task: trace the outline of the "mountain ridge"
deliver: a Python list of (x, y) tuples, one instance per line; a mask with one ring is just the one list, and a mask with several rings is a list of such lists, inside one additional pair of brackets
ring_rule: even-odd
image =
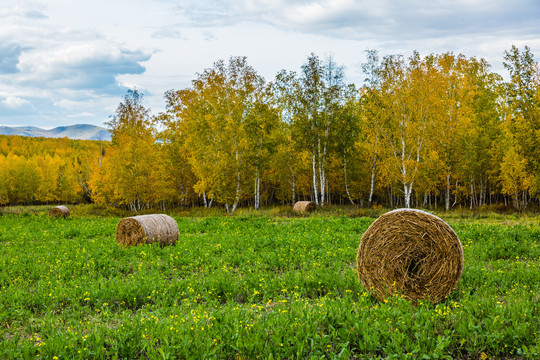
[(75, 140), (100, 140), (111, 141), (111, 133), (105, 128), (94, 125), (84, 124), (74, 124), (76, 125), (60, 126), (50, 129), (43, 129), (38, 127), (30, 126), (12, 127), (14, 126), (0, 126), (0, 135), (14, 135), (32, 137), (61, 138), (66, 137)]

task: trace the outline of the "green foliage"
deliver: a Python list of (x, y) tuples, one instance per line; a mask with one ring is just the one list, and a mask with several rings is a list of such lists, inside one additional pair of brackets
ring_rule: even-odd
[(176, 217), (181, 232), (178, 245), (168, 247), (148, 246), (120, 248), (114, 240), (115, 228), (120, 218), (74, 217), (55, 219), (42, 215), (4, 215), (0, 220), (0, 358), (80, 359), (264, 358), (343, 358), (403, 359), (510, 358), (537, 359), (540, 355), (539, 333), (540, 253), (540, 227), (536, 224), (506, 226), (483, 219), (479, 222), (457, 218), (451, 223), (464, 244), (465, 268), (458, 289), (444, 302), (435, 305), (425, 300), (416, 307), (398, 296), (380, 304), (359, 285), (355, 269), (355, 259), (360, 237), (374, 219), (364, 217), (318, 216), (288, 218), (252, 215), (200, 217)]

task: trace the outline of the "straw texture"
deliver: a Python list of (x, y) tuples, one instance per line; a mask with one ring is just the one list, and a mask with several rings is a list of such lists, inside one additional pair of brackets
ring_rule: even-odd
[(293, 208), (294, 211), (303, 212), (310, 212), (316, 209), (316, 205), (314, 202), (308, 201), (300, 201), (296, 202)]
[(159, 243), (161, 246), (172, 245), (177, 242), (179, 232), (178, 225), (172, 217), (162, 214), (154, 214), (150, 215), (144, 215), (125, 218), (118, 223), (116, 231), (116, 239), (119, 244), (124, 246), (139, 245), (153, 243)]
[(387, 213), (381, 216), (366, 230), (361, 239), (357, 257), (357, 268), (359, 279), (365, 288), (381, 300), (396, 293), (402, 294), (408, 299), (414, 302), (420, 299), (430, 299), (434, 301), (441, 301), (451, 293), (457, 286), (461, 276), (464, 263), (463, 250), (458, 237), (451, 227), (441, 219), (423, 211), (411, 209), (399, 209)]
[(69, 209), (65, 206), (57, 206), (50, 209), (49, 214), (50, 217), (64, 217), (64, 218), (70, 215), (70, 213)]

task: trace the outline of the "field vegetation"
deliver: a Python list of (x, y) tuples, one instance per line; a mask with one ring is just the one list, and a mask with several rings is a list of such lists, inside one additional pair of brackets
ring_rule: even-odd
[(122, 248), (115, 242), (115, 226), (124, 214), (92, 215), (95, 208), (81, 206), (72, 211), (73, 216), (63, 219), (48, 218), (45, 208), (10, 208), (0, 218), (0, 358), (83, 359), (261, 358), (460, 359), (538, 359), (540, 355), (540, 223), (537, 216), (509, 216), (454, 212), (445, 217), (463, 242), (465, 266), (459, 287), (442, 303), (422, 301), (416, 307), (398, 295), (380, 303), (358, 283), (355, 259), (361, 235), (379, 213), (327, 211), (309, 216), (294, 216), (285, 209), (267, 209), (262, 212), (238, 212), (233, 217), (217, 213), (173, 214), (179, 225), (180, 237), (176, 246), (161, 247), (154, 245)]

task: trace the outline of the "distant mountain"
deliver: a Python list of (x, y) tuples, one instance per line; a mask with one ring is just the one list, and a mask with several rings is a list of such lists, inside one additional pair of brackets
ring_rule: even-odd
[(32, 137), (36, 137), (59, 138), (66, 137), (70, 139), (91, 140), (104, 140), (111, 141), (111, 135), (107, 129), (94, 125), (79, 124), (75, 125), (58, 127), (48, 130), (32, 126), (20, 127), (14, 127), (0, 126), (0, 135), (15, 135)]

